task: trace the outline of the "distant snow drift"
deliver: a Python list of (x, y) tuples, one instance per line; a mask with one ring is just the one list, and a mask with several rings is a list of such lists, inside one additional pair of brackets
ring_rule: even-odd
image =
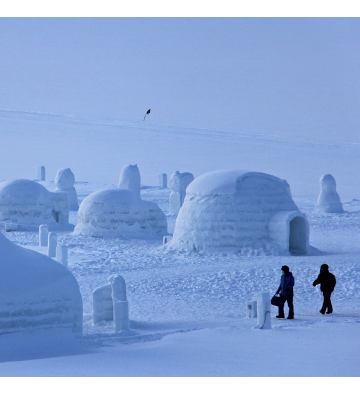
[(83, 312), (82, 299), (77, 281), (73, 275), (59, 263), (44, 255), (16, 245), (7, 239), (4, 235), (0, 233), (0, 334), (28, 330), (55, 328), (63, 328), (76, 335), (82, 335), (82, 316)]
[(270, 253), (302, 255), (308, 253), (309, 243), (309, 225), (305, 214), (301, 213), (292, 198), (289, 186), (286, 181), (265, 173), (253, 172), (246, 172), (239, 170), (220, 170), (204, 174), (197, 178), (187, 187), (185, 200), (176, 220), (173, 238), (166, 246), (167, 249), (190, 251), (219, 250), (223, 249), (238, 250), (245, 253), (255, 249)]
[(123, 168), (120, 176), (119, 185), (120, 188), (97, 191), (87, 196), (81, 203), (78, 213), (78, 222), (73, 234), (97, 237), (112, 237), (135, 238), (151, 237), (166, 234), (167, 230), (167, 220), (165, 215), (156, 203), (142, 200), (140, 196), (140, 174), (136, 165), (132, 166), (130, 165)]
[(320, 193), (318, 197), (316, 207), (315, 205), (315, 210), (320, 212), (327, 213), (344, 213), (342, 202), (341, 204), (340, 198), (336, 190), (336, 182), (334, 178), (331, 174), (324, 174), (320, 179)]

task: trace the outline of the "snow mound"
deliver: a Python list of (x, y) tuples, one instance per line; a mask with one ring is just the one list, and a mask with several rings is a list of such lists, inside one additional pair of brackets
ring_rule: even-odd
[(331, 174), (324, 174), (320, 179), (320, 193), (318, 197), (316, 206), (315, 207), (315, 211), (326, 213), (344, 213), (342, 202), (341, 204), (340, 198), (336, 190), (336, 182), (334, 178)]
[(165, 215), (156, 203), (142, 200), (138, 195), (136, 191), (132, 191), (127, 189), (110, 189), (93, 192), (84, 199), (81, 204), (78, 213), (78, 223), (74, 230), (74, 234), (98, 237), (113, 237), (134, 238), (161, 235), (165, 234), (167, 230), (167, 221)]
[(0, 334), (27, 330), (57, 328), (63, 328), (77, 335), (82, 334), (82, 300), (78, 284), (74, 276), (61, 264), (46, 256), (30, 250), (17, 246), (0, 233), (0, 248), (2, 252), (0, 258)]
[(20, 224), (31, 225), (50, 224), (55, 223), (55, 219), (53, 215), (53, 205), (50, 192), (42, 185), (34, 181), (23, 179), (18, 179), (16, 180), (0, 182), (0, 221), (10, 221)]
[(187, 187), (185, 200), (176, 220), (173, 238), (164, 248), (190, 252), (226, 250), (234, 250), (243, 254), (261, 254), (265, 253), (303, 255), (307, 253), (309, 246), (309, 226), (305, 214), (301, 213), (292, 198), (289, 185), (286, 181), (265, 173), (253, 172), (238, 170), (220, 170), (208, 173), (197, 178)]

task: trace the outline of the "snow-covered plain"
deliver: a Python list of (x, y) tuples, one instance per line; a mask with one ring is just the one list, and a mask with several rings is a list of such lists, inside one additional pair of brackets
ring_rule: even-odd
[[(58, 169), (68, 167), (73, 170), (79, 203), (97, 189), (116, 188), (121, 168), (128, 164), (137, 164), (141, 174), (141, 198), (156, 203), (167, 215), (169, 234), (174, 230), (175, 217), (169, 214), (169, 190), (157, 186), (158, 174), (188, 171), (197, 177), (206, 172), (219, 169), (238, 168), (264, 172), (286, 179), (290, 186), (295, 203), (307, 216), (310, 227), (310, 245), (316, 249), (311, 256), (266, 256), (261, 249), (248, 249), (245, 254), (188, 254), (164, 251), (161, 238), (143, 239), (96, 238), (72, 235), (70, 231), (58, 232), (58, 241), (69, 246), (69, 269), (78, 281), (83, 299), (84, 326), (82, 339), (73, 339), (59, 330), (56, 334), (45, 331), (0, 335), (0, 376), (228, 376), (243, 377), (293, 376), (297, 377), (320, 376), (359, 376), (360, 370), (360, 243), (360, 182), (357, 175), (360, 162), (358, 141), (304, 139), (295, 134), (284, 137), (273, 134), (260, 134), (174, 127), (143, 122), (128, 124), (112, 120), (81, 119), (63, 115), (31, 113), (0, 110), (0, 137), (4, 148), (0, 169), (0, 181), (17, 178), (35, 179), (38, 166), (46, 166), (46, 181), (41, 182), (50, 192), (56, 189), (54, 181)], [(295, 320), (276, 320), (277, 310), (272, 306), (272, 330), (255, 329), (256, 319), (247, 318), (246, 301), (254, 299), (257, 292), (276, 292), (280, 278), (280, 267), (287, 264), (295, 277)], [(131, 330), (125, 333), (114, 333), (114, 322), (92, 323), (92, 290), (107, 283), (107, 277), (119, 273), (126, 281)], [(344, 210), (344, 214), (325, 214), (314, 211), (319, 191), (319, 178), (328, 173), (334, 176)], [(328, 316), (319, 314), (323, 295), (312, 284), (324, 262), (338, 279), (332, 299), (335, 313)], [(46, 247), (38, 247), (38, 232), (3, 232), (12, 242), (46, 255)], [(77, 225), (77, 212), (71, 212), (69, 222)]]

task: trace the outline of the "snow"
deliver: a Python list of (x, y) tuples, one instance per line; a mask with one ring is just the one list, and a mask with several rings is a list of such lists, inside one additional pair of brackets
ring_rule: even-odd
[[(68, 268), (78, 282), (83, 304), (83, 337), (77, 339), (65, 328), (42, 329), (0, 335), (0, 375), (5, 376), (158, 377), (210, 376), (219, 377), (359, 377), (360, 336), (359, 248), (360, 224), (360, 187), (354, 180), (360, 161), (356, 143), (352, 141), (304, 139), (294, 136), (288, 137), (200, 129), (186, 129), (160, 126), (128, 125), (118, 121), (86, 120), (46, 114), (0, 111), (6, 135), (11, 153), (16, 145), (20, 156), (26, 150), (26, 169), (10, 155), (4, 158), (6, 165), (0, 167), (2, 179), (19, 176), (30, 177), (40, 161), (45, 164), (49, 174), (55, 174), (63, 160), (57, 153), (66, 150), (74, 161), (67, 164), (82, 176), (75, 182), (80, 206), (93, 199), (117, 207), (135, 201), (131, 191), (120, 190), (113, 182), (117, 180), (120, 163), (138, 163), (142, 170), (141, 201), (157, 205), (166, 216), (168, 233), (173, 235), (176, 219), (169, 211), (170, 189), (157, 186), (159, 172), (192, 169), (197, 179), (209, 171), (234, 166), (274, 174), (280, 179), (286, 179), (291, 187), (293, 204), (306, 216), (309, 226), (309, 243), (318, 253), (301, 256), (268, 254), (253, 246), (242, 253), (222, 252), (208, 254), (167, 251), (160, 234), (150, 238), (91, 237), (77, 234), (65, 228), (57, 231), (57, 243), (68, 246)], [(280, 267), (287, 264), (295, 277), (294, 300), (295, 320), (276, 320), (277, 308), (271, 307), (272, 330), (255, 329), (258, 320), (247, 316), (247, 302), (255, 299), (258, 292), (276, 292), (280, 279)], [(125, 279), (131, 330), (116, 332), (114, 321), (103, 321), (93, 325), (93, 290), (106, 284), (111, 275), (120, 275)], [(320, 174), (336, 175), (338, 190), (343, 199), (344, 214), (315, 212)], [(338, 280), (332, 299), (334, 314), (321, 316), (322, 294), (312, 285), (322, 263), (327, 263)], [(29, 262), (34, 250), (40, 253), (44, 260), (39, 270), (48, 265), (47, 248), (39, 245), (38, 231), (3, 232), (4, 237), (23, 247)], [(68, 287), (54, 282), (50, 288), (43, 288), (45, 296), (56, 292), (69, 293)], [(31, 262), (28, 268), (14, 273), (34, 279), (39, 286), (43, 275), (34, 278)], [(13, 280), (7, 284), (2, 275), (1, 284), (5, 295), (13, 295), (11, 286), (21, 288)], [(33, 161), (31, 153), (37, 152), (39, 137), (43, 138), (43, 157)], [(37, 182), (52, 193), (56, 187), (54, 180)], [(78, 225), (78, 213), (71, 211), (68, 220), (73, 226)], [(35, 286), (25, 282), (30, 297)], [(162, 137), (161, 144), (153, 145), (158, 135)], [(54, 145), (48, 144), (49, 128)], [(95, 152), (96, 160), (86, 152)], [(66, 271), (59, 263), (58, 270)], [(136, 130), (136, 144), (132, 138)], [(282, 351), (290, 353), (288, 359)], [(105, 218), (104, 210), (98, 213)]]
[(137, 165), (135, 164), (136, 165), (132, 165), (124, 166), (122, 169), (120, 174), (119, 179), (118, 187), (121, 189), (127, 189), (134, 192), (137, 196), (140, 196), (141, 181), (140, 172)]
[(244, 172), (240, 170), (220, 170), (207, 173), (195, 179), (186, 189), (186, 197), (177, 217), (172, 240), (167, 244), (167, 248), (182, 251), (218, 251), (222, 249), (231, 250), (248, 254), (249, 248), (261, 250), (261, 253), (304, 254), (308, 253), (308, 245), (309, 233), (306, 215), (299, 211), (291, 196), (289, 185), (283, 180), (268, 174), (256, 172)]

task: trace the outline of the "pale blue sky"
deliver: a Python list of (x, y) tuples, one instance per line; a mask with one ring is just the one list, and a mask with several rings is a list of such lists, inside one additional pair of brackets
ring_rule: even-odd
[(160, 124), (260, 132), (280, 134), (290, 133), (358, 139), (360, 122), (360, 19), (354, 18), (104, 18), (0, 18), (0, 108), (49, 112), (96, 118), (109, 118), (124, 121), (141, 121), (146, 110), (151, 107), (152, 112), (145, 122)]

